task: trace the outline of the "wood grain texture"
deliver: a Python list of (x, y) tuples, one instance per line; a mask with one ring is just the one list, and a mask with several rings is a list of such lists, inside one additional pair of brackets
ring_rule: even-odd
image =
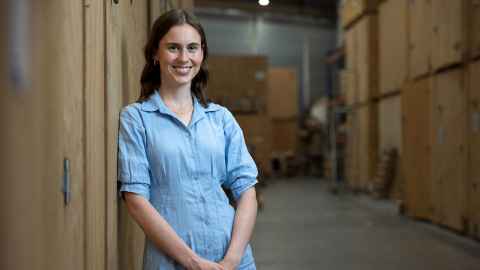
[(105, 156), (105, 59), (105, 38), (104, 1), (84, 0), (85, 45), (84, 49), (85, 65), (84, 91), (85, 95), (85, 147), (86, 155), (85, 190), (86, 228), (85, 232), (86, 242), (86, 269), (105, 269), (106, 231), (106, 188), (105, 167), (106, 163)]
[(380, 93), (384, 94), (401, 89), (402, 85), (406, 81), (408, 72), (407, 55), (407, 1), (385, 1), (379, 5), (379, 40), (380, 44), (379, 49), (380, 54), (379, 67)]
[(466, 54), (467, 46), (465, 31), (466, 31), (465, 24), (466, 13), (465, 8), (466, 4), (466, 0), (450, 1), (452, 0), (438, 0), (434, 1), (431, 1), (432, 7), (432, 17), (433, 37), (432, 41), (435, 46), (432, 46), (432, 63), (433, 69), (437, 70), (448, 66), (462, 62)]
[(405, 178), (405, 199), (407, 214), (412, 217), (427, 220), (431, 220), (433, 216), (432, 193), (432, 177), (431, 164), (432, 160), (431, 147), (432, 118), (431, 103), (431, 96), (432, 78), (426, 78), (415, 82), (411, 82), (407, 84), (402, 93), (402, 130), (403, 174)]
[(372, 14), (373, 15), (368, 15), (361, 18), (353, 28), (356, 28), (358, 41), (357, 46), (357, 65), (355, 69), (357, 73), (358, 95), (358, 102), (363, 103), (368, 102), (378, 95), (378, 76), (379, 72), (378, 37), (378, 15)]
[(414, 79), (427, 74), (431, 71), (432, 43), (433, 34), (432, 27), (432, 13), (431, 0), (415, 0), (411, 1), (408, 1), (408, 37), (409, 41), (408, 50), (409, 78)]
[(468, 0), (468, 6), (467, 10), (468, 14), (467, 33), (468, 43), (469, 41), (470, 58), (476, 58), (480, 57), (480, 1), (476, 0)]
[(480, 162), (480, 95), (478, 88), (480, 85), (480, 62), (475, 62), (469, 65), (468, 104), (468, 151), (469, 155), (468, 166), (468, 179), (467, 183), (468, 197), (468, 218), (470, 222), (470, 234), (475, 237), (480, 238), (480, 169), (478, 165)]
[(434, 76), (432, 96), (433, 97), (432, 106), (432, 113), (433, 117), (431, 137), (432, 153), (432, 163), (433, 191), (432, 196), (434, 207), (434, 221), (449, 227), (458, 231), (464, 231), (464, 223), (466, 216), (466, 172), (467, 166), (466, 131), (467, 108), (466, 103), (466, 90), (464, 82), (464, 73), (463, 69), (457, 69)]

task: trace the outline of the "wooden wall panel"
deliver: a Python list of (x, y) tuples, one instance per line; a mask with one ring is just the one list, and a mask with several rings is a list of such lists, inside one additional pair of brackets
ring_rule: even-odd
[(429, 77), (415, 82), (411, 82), (407, 84), (402, 93), (402, 131), (403, 173), (405, 180), (405, 197), (407, 214), (412, 217), (427, 220), (431, 220), (433, 215), (432, 194), (432, 177), (431, 164), (432, 160), (431, 145), (432, 120), (431, 101), (431, 93), (432, 81)]
[(117, 152), (118, 147), (117, 143), (119, 112), (122, 106), (123, 90), (122, 81), (122, 55), (120, 6), (110, 1), (106, 2), (106, 19), (105, 62), (106, 60), (105, 81), (106, 85), (105, 90), (105, 107), (106, 157), (106, 225), (107, 229), (106, 232), (106, 270), (115, 270), (119, 269), (118, 222), (118, 206), (117, 183)]
[[(7, 164), (2, 162), (1, 178), (9, 181), (2, 196), (6, 201), (2, 205), (2, 213), (6, 213), (7, 218), (2, 220), (6, 226), (7, 237), (5, 243), (9, 244), (5, 258), (6, 266), (1, 269), (85, 269), (85, 252), (84, 182), (85, 178), (84, 141), (83, 56), (83, 35), (77, 33), (83, 33), (82, 1), (51, 1), (47, 3), (25, 2), (27, 16), (23, 18), (29, 27), (26, 31), (32, 42), (22, 51), (32, 56), (27, 60), (31, 78), (25, 89), (18, 89), (11, 85), (2, 91), (2, 122), (8, 127), (2, 141), (2, 154), (9, 156)], [(62, 191), (63, 187), (63, 162), (65, 158), (70, 161), (71, 197), (69, 204), (65, 205)], [(10, 31), (18, 31), (13, 25)]]
[(409, 40), (408, 51), (408, 65), (409, 63), (408, 74), (410, 79), (414, 79), (429, 73), (431, 68), (432, 40), (433, 36), (432, 25), (432, 13), (431, 0), (412, 0), (414, 1), (408, 1), (408, 34), (407, 36)]
[(477, 165), (480, 164), (480, 95), (478, 88), (480, 85), (480, 62), (474, 62), (469, 67), (469, 83), (468, 87), (469, 92), (468, 113), (468, 146), (469, 156), (467, 189), (469, 193), (468, 196), (468, 218), (470, 221), (470, 233), (475, 237), (480, 238), (480, 167)]
[(85, 69), (84, 85), (85, 101), (85, 149), (86, 153), (85, 158), (85, 181), (86, 228), (85, 232), (86, 242), (86, 260), (85, 264), (87, 269), (105, 269), (106, 263), (105, 253), (106, 247), (106, 186), (105, 119), (105, 16), (105, 1), (85, 0), (84, 5), (85, 45), (84, 49)]
[(355, 190), (360, 190), (359, 177), (359, 159), (358, 144), (359, 146), (358, 138), (358, 115), (353, 112), (348, 115), (347, 120), (347, 138), (346, 161), (347, 182), (350, 189)]
[(357, 149), (359, 156), (359, 185), (361, 190), (366, 190), (373, 179), (378, 158), (378, 124), (377, 120), (378, 108), (378, 104), (373, 103), (372, 103), (356, 108), (358, 116), (358, 149)]
[(470, 56), (472, 58), (476, 58), (480, 56), (480, 2), (477, 0), (468, 0), (468, 10), (467, 8), (468, 16), (468, 30), (467, 37), (469, 42)]
[[(111, 11), (116, 12), (119, 29), (112, 34), (119, 35), (112, 38), (119, 41), (121, 62), (119, 67), (120, 71), (122, 99), (122, 106), (134, 101), (139, 97), (140, 91), (140, 87), (139, 80), (145, 61), (143, 54), (143, 46), (145, 45), (149, 28), (148, 1), (119, 1), (119, 4)], [(145, 238), (142, 230), (129, 215), (124, 203), (120, 201), (118, 216), (118, 228), (119, 236), (118, 240), (119, 250), (119, 269), (132, 270), (140, 270), (142, 266), (143, 253)]]
[(404, 192), (404, 181), (401, 168), (402, 160), (402, 125), (401, 118), (402, 112), (401, 95), (395, 95), (379, 100), (379, 111), (378, 115), (379, 131), (379, 146), (378, 150), (379, 158), (385, 150), (395, 148), (398, 154), (397, 159), (395, 172), (395, 176), (392, 183), (391, 191), (391, 195), (393, 198), (402, 199)]
[(370, 13), (375, 11), (377, 7), (379, 0), (346, 0), (343, 5), (341, 9), (341, 23), (343, 27), (347, 27), (357, 20), (361, 16), (366, 13)]
[(407, 1), (396, 1), (392, 0), (381, 3), (379, 7), (379, 49), (380, 59), (379, 67), (380, 93), (385, 94), (394, 91), (400, 90), (407, 77), (407, 70), (408, 66), (407, 61)]
[(464, 83), (464, 73), (462, 69), (457, 69), (434, 76), (434, 84), (432, 94), (433, 114), (432, 147), (432, 167), (433, 187), (434, 221), (459, 231), (463, 231), (465, 226), (466, 210), (466, 172), (467, 166), (466, 131), (467, 108), (466, 103), (466, 91)]
[(357, 59), (358, 60), (356, 70), (358, 77), (357, 76), (358, 90), (358, 100), (361, 104), (367, 102), (378, 95), (378, 20), (378, 16), (374, 14), (365, 16), (353, 27), (356, 28), (358, 41), (357, 54), (358, 54)]
[(431, 2), (432, 6), (433, 44), (436, 44), (432, 48), (432, 65), (435, 70), (454, 64), (459, 63), (462, 61), (466, 52), (467, 46), (465, 35), (465, 8), (466, 0), (450, 1), (452, 0), (436, 0)]
[(350, 70), (346, 69), (345, 69), (340, 72), (340, 90), (341, 94), (345, 97), (345, 101), (347, 105), (352, 105), (356, 103), (355, 91), (354, 72)]
[[(12, 64), (11, 53), (14, 49), (11, 43), (6, 43), (11, 37), (12, 31), (19, 31), (11, 21), (15, 14), (11, 9), (11, 2), (3, 1), (0, 4), (0, 39), (2, 46), (0, 53), (0, 104), (0, 121), (2, 125), (0, 136), (0, 176), (3, 186), (0, 190), (0, 257), (0, 269), (34, 269), (44, 265), (43, 231), (44, 213), (42, 186), (46, 178), (46, 156), (44, 143), (52, 131), (47, 129), (48, 117), (48, 108), (41, 105), (54, 95), (55, 91), (51, 89), (39, 90), (44, 83), (45, 70), (35, 70), (44, 59), (44, 55), (32, 54), (27, 62), (29, 71), (37, 71), (33, 76), (29, 78), (35, 89), (19, 87), (12, 80)], [(35, 47), (35, 52), (43, 52), (43, 44), (39, 44), (38, 36), (36, 30), (42, 29), (45, 22), (37, 17), (30, 17), (30, 22), (35, 22), (30, 29), (16, 33), (25, 37), (30, 36), (32, 42), (23, 48), (30, 53)], [(32, 7), (27, 7), (27, 15), (39, 5)]]
[(378, 116), (379, 126), (379, 150), (380, 152), (386, 149), (395, 147), (398, 150), (400, 155), (402, 152), (402, 135), (401, 114), (402, 110), (401, 101), (401, 95), (397, 95), (389, 97), (379, 100), (379, 112)]
[(357, 65), (358, 59), (357, 51), (358, 43), (357, 32), (356, 28), (352, 28), (345, 31), (345, 39), (346, 61), (346, 69), (350, 73), (351, 83), (349, 86), (348, 93), (346, 93), (347, 97), (347, 104), (350, 105), (356, 104), (358, 101), (358, 90), (357, 77), (358, 79), (357, 70)]

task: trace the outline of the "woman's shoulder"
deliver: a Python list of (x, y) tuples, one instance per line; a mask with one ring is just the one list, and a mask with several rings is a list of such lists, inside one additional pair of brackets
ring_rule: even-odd
[(127, 119), (136, 120), (140, 120), (141, 116), (141, 108), (142, 104), (139, 102), (134, 102), (123, 107), (120, 112), (120, 119)]
[(212, 115), (215, 118), (224, 121), (229, 119), (233, 117), (232, 113), (225, 107), (219, 104), (213, 102), (209, 102), (207, 107), (205, 109), (205, 113), (208, 114)]

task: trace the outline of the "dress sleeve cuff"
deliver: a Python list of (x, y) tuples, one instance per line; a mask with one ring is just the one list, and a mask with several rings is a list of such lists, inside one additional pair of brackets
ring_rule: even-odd
[(119, 191), (119, 195), (123, 200), (123, 193), (125, 192), (129, 192), (140, 195), (141, 196), (148, 200), (150, 199), (150, 190), (148, 185), (146, 184), (138, 183), (132, 184), (126, 183), (122, 183)]
[(243, 193), (250, 188), (254, 186), (258, 183), (257, 179), (237, 179), (235, 184), (236, 184), (237, 187), (233, 189), (232, 190), (232, 194), (234, 198), (235, 201), (238, 201)]

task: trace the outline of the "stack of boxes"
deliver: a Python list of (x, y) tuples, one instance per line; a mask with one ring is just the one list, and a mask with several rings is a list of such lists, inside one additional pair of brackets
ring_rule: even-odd
[(293, 164), (287, 160), (293, 160), (297, 152), (298, 124), (298, 85), (296, 71), (292, 68), (270, 68), (268, 72), (268, 85), (267, 108), (267, 113), (271, 121), (272, 136), (271, 155), (272, 159), (276, 160), (279, 165), (272, 168), (284, 175), (291, 175), (295, 173), (289, 171), (289, 166)]
[(237, 121), (243, 130), (245, 139), (250, 152), (254, 158), (261, 174), (268, 175), (270, 166), (271, 139), (271, 125), (266, 108), (266, 102), (268, 90), (268, 59), (264, 56), (211, 56), (208, 61), (209, 65), (210, 77), (207, 95), (211, 100), (228, 108), (234, 115)]
[(480, 3), (475, 0), (415, 0), (411, 1), (395, 0), (375, 1), (345, 0), (343, 4), (342, 23), (345, 28), (346, 68), (341, 74), (342, 88), (348, 104), (352, 109), (347, 121), (349, 132), (347, 165), (350, 186), (362, 188), (372, 177), (372, 171), (367, 170), (378, 161), (370, 155), (375, 152), (375, 157), (386, 149), (397, 148), (399, 155), (399, 169), (395, 179), (394, 198), (404, 200), (407, 213), (412, 217), (432, 221), (460, 232), (469, 233), (478, 238), (480, 234), (480, 172), (477, 165), (480, 161), (480, 96), (476, 90), (480, 84)]
[(377, 158), (377, 134), (378, 124), (376, 119), (378, 107), (374, 99), (378, 93), (378, 16), (376, 12), (377, 1), (348, 0), (343, 2), (342, 17), (342, 23), (345, 28), (346, 68), (342, 73), (341, 78), (342, 93), (346, 96), (346, 103), (351, 109), (347, 119), (347, 145), (346, 174), (349, 187), (354, 190), (366, 191), (371, 183), (375, 172), (375, 165)]
[(272, 169), (277, 169), (277, 165), (272, 166), (272, 159), (276, 159), (280, 163), (281, 171), (285, 169), (284, 161), (288, 157), (296, 153), (297, 133), (298, 90), (296, 73), (293, 69), (283, 68), (268, 68), (267, 58), (263, 56), (211, 56), (209, 60), (209, 68), (211, 76), (208, 88), (208, 95), (213, 101), (225, 106), (234, 113), (236, 119), (243, 130), (247, 145), (259, 168), (261, 174), (268, 176), (272, 173)]

